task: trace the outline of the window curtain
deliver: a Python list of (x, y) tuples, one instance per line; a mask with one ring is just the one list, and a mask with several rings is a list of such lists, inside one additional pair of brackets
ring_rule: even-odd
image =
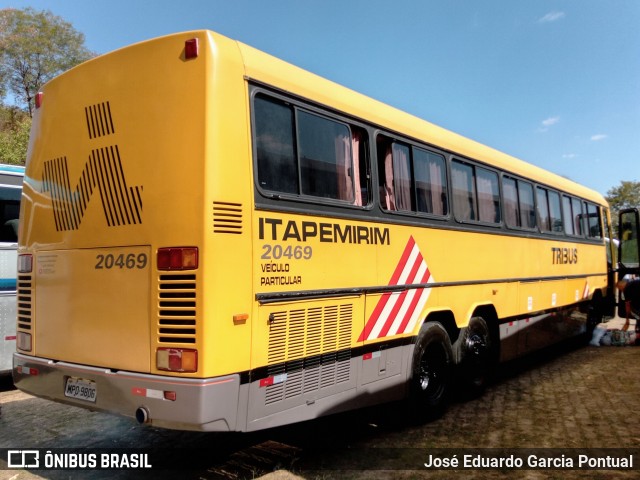
[(522, 225), (519, 224), (518, 209), (518, 198), (515, 180), (507, 179), (505, 178), (503, 182), (504, 204), (504, 211), (506, 224), (513, 227)]
[(354, 198), (354, 191), (353, 180), (350, 174), (351, 168), (351, 143), (346, 135), (337, 135), (335, 139), (336, 165), (336, 175), (338, 199), (353, 202)]
[(446, 215), (446, 211), (445, 207), (446, 197), (444, 190), (443, 179), (445, 178), (443, 170), (443, 165), (439, 164), (438, 162), (432, 161), (429, 166), (429, 177), (431, 196), (431, 209), (430, 213), (438, 215)]
[(385, 151), (384, 170), (384, 183), (381, 194), (381, 202), (384, 208), (391, 211), (396, 210), (394, 190), (393, 165), (393, 157), (391, 144), (388, 144)]
[(411, 211), (411, 182), (409, 161), (407, 148), (401, 145), (394, 143), (392, 147), (393, 153), (393, 167), (394, 171), (396, 192), (395, 193), (397, 209)]
[(478, 174), (476, 177), (478, 196), (478, 200), (479, 220), (489, 222), (497, 222), (499, 217), (496, 211), (496, 206), (494, 200), (494, 193), (493, 184), (490, 178)]
[(355, 189), (354, 204), (358, 206), (363, 206), (360, 173), (360, 144), (362, 140), (362, 134), (358, 131), (353, 131), (351, 140), (352, 152), (352, 157), (353, 184)]
[(475, 220), (474, 201), (474, 195), (472, 171), (469, 167), (462, 165), (454, 165), (452, 169), (452, 180), (454, 203), (454, 213), (457, 219), (462, 220)]

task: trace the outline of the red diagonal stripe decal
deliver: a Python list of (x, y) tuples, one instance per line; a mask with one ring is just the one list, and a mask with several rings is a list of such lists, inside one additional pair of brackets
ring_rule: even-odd
[[(392, 294), (385, 293), (380, 299), (357, 341), (362, 341), (368, 337), (385, 307)], [(388, 284), (389, 285), (396, 285), (401, 275), (405, 265), (409, 258), (415, 244), (415, 241), (412, 236), (409, 239), (398, 264)]]
[[(363, 341), (386, 336), (400, 334), (410, 326), (414, 325), (417, 306), (422, 307), (428, 299), (429, 293), (426, 289), (421, 288), (414, 290), (405, 290), (400, 293), (386, 293), (381, 296), (357, 341)], [(421, 284), (428, 283), (431, 277), (429, 270), (414, 238), (410, 236), (399, 260), (389, 281), (388, 286), (403, 284)], [(416, 257), (409, 263), (412, 253)]]

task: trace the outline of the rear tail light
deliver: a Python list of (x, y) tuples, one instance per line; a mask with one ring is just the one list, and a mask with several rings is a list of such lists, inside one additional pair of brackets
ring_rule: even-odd
[(175, 372), (194, 373), (197, 371), (197, 350), (191, 349), (169, 348), (158, 348), (156, 354), (156, 365), (159, 370), (170, 371)]
[(23, 254), (18, 256), (18, 263), (17, 267), (18, 273), (32, 273), (32, 263), (33, 258), (31, 254)]
[(160, 248), (157, 252), (157, 268), (160, 270), (194, 270), (198, 268), (198, 247), (171, 247), (169, 248)]

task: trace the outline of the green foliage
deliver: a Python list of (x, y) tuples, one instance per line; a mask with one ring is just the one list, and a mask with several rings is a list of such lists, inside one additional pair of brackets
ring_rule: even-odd
[(84, 35), (74, 29), (72, 25), (49, 11), (37, 11), (31, 8), (19, 9), (0, 9), (0, 99), (7, 93), (13, 94), (15, 98), (32, 116), (34, 97), (43, 84), (55, 76), (94, 56), (84, 45)]
[(606, 199), (609, 203), (612, 216), (612, 225), (617, 233), (619, 211), (620, 212), (622, 209), (635, 207), (640, 208), (640, 181), (621, 181), (619, 186), (613, 187), (607, 191)]
[(15, 107), (10, 108), (0, 106), (0, 163), (19, 165), (24, 165), (25, 163), (31, 125), (31, 119), (25, 112)]

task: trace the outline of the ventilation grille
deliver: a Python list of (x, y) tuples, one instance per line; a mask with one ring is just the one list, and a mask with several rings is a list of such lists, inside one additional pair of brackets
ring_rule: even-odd
[(158, 309), (159, 313), (158, 328), (158, 342), (162, 344), (194, 344), (196, 340), (196, 274), (168, 274), (159, 276), (159, 300)]
[(89, 138), (92, 139), (108, 135), (115, 133), (109, 102), (104, 102), (90, 106), (85, 107), (85, 113)]
[(237, 203), (217, 202), (213, 202), (213, 229), (214, 233), (233, 234), (242, 234), (242, 205)]
[(32, 275), (18, 275), (17, 280), (17, 325), (18, 329), (28, 331), (32, 330), (32, 300), (33, 302), (32, 293)]
[(269, 363), (268, 376), (285, 376), (285, 381), (271, 385), (266, 388), (265, 404), (270, 404), (327, 388), (350, 380), (351, 340), (353, 304), (343, 304), (273, 313), (270, 318), (271, 324), (270, 328), (268, 358)]

